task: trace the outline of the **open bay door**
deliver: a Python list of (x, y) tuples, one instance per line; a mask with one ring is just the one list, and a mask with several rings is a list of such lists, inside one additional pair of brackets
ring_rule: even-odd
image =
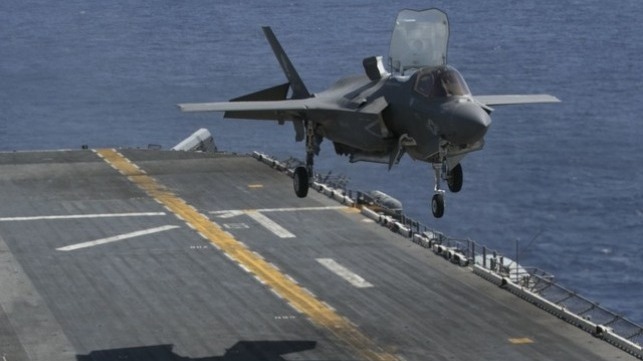
[(407, 72), (416, 70), (423, 67), (440, 66), (446, 65), (447, 59), (447, 49), (449, 33), (448, 19), (445, 13), (437, 9), (430, 9), (421, 11), (411, 10), (403, 10), (398, 13), (390, 44), (389, 55), (389, 65), (392, 73), (403, 75)]

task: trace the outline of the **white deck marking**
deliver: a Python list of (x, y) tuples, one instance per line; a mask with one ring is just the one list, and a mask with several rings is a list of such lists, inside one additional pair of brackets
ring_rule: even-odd
[[(266, 212), (287, 212), (308, 211), (331, 210), (339, 210), (349, 208), (346, 206), (320, 206), (318, 207), (297, 207), (275, 208), (253, 209), (252, 211), (265, 213)], [(222, 210), (220, 211), (211, 211), (208, 213), (216, 215), (220, 218), (229, 218), (240, 215), (246, 213), (250, 210)]]
[(308, 211), (331, 210), (336, 210), (349, 208), (345, 206), (320, 206), (318, 207), (300, 207), (278, 208), (268, 208), (255, 210), (262, 212), (287, 212)]
[(245, 223), (224, 223), (223, 226), (224, 228), (229, 229), (249, 229), (250, 227)]
[(167, 214), (164, 212), (143, 212), (139, 213), (118, 213), (96, 214), (88, 214), (66, 215), (35, 216), (21, 217), (0, 217), (0, 222), (23, 221), (46, 220), (80, 219), (99, 218), (124, 217), (156, 216), (163, 216)]
[(321, 206), (319, 207), (298, 207), (276, 208), (255, 209), (249, 210), (232, 210), (210, 211), (209, 213), (214, 215), (218, 218), (227, 219), (239, 216), (245, 214), (276, 235), (281, 238), (295, 238), (296, 236), (275, 222), (261, 213), (274, 212), (287, 212), (308, 211), (331, 210), (337, 210), (346, 209), (349, 207), (343, 206)]
[(245, 213), (251, 218), (276, 235), (281, 238), (295, 238), (296, 236), (272, 220), (257, 211), (246, 211)]
[(209, 213), (216, 214), (218, 218), (230, 218), (238, 216), (244, 214), (244, 212), (239, 210), (231, 210), (231, 211), (211, 212)]
[(166, 226), (157, 227), (153, 228), (119, 235), (100, 239), (92, 241), (80, 243), (58, 248), (55, 250), (62, 251), (70, 251), (104, 244), (118, 241), (151, 234), (165, 231), (181, 227), (174, 225), (164, 225)]
[(342, 278), (347, 281), (354, 286), (358, 288), (367, 288), (374, 287), (373, 285), (365, 280), (361, 277), (345, 267), (338, 263), (334, 260), (329, 258), (318, 258), (317, 261), (325, 267)]

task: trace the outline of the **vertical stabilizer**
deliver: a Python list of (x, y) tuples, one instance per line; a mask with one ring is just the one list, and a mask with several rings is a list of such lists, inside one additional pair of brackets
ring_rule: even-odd
[(310, 94), (290, 60), (283, 49), (270, 27), (262, 27), (265, 35), (286, 76), (290, 83), (293, 93), (292, 99), (300, 99), (309, 98)]

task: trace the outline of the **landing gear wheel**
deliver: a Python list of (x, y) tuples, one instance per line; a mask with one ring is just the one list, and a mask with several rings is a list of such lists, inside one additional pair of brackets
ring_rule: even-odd
[(456, 193), (460, 191), (462, 187), (463, 183), (463, 171), (461, 165), (457, 164), (449, 173), (448, 171), (447, 181), (448, 187), (451, 192)]
[(432, 202), (432, 212), (434, 217), (436, 218), (440, 218), (443, 216), (444, 212), (444, 196), (440, 193), (438, 193), (433, 195)]
[(297, 167), (294, 172), (293, 177), (293, 184), (294, 190), (296, 194), (299, 198), (304, 198), (307, 196), (309, 188), (309, 178), (307, 169), (304, 167)]

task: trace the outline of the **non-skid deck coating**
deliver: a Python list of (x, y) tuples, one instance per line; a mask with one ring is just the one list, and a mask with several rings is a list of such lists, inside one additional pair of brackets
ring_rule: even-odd
[(306, 200), (294, 197), (290, 179), (249, 157), (138, 150), (56, 152), (0, 153), (0, 360), (408, 360), (510, 359), (515, 360), (628, 360), (634, 358), (515, 297), (472, 274), (470, 270), (453, 265), (313, 191)]

